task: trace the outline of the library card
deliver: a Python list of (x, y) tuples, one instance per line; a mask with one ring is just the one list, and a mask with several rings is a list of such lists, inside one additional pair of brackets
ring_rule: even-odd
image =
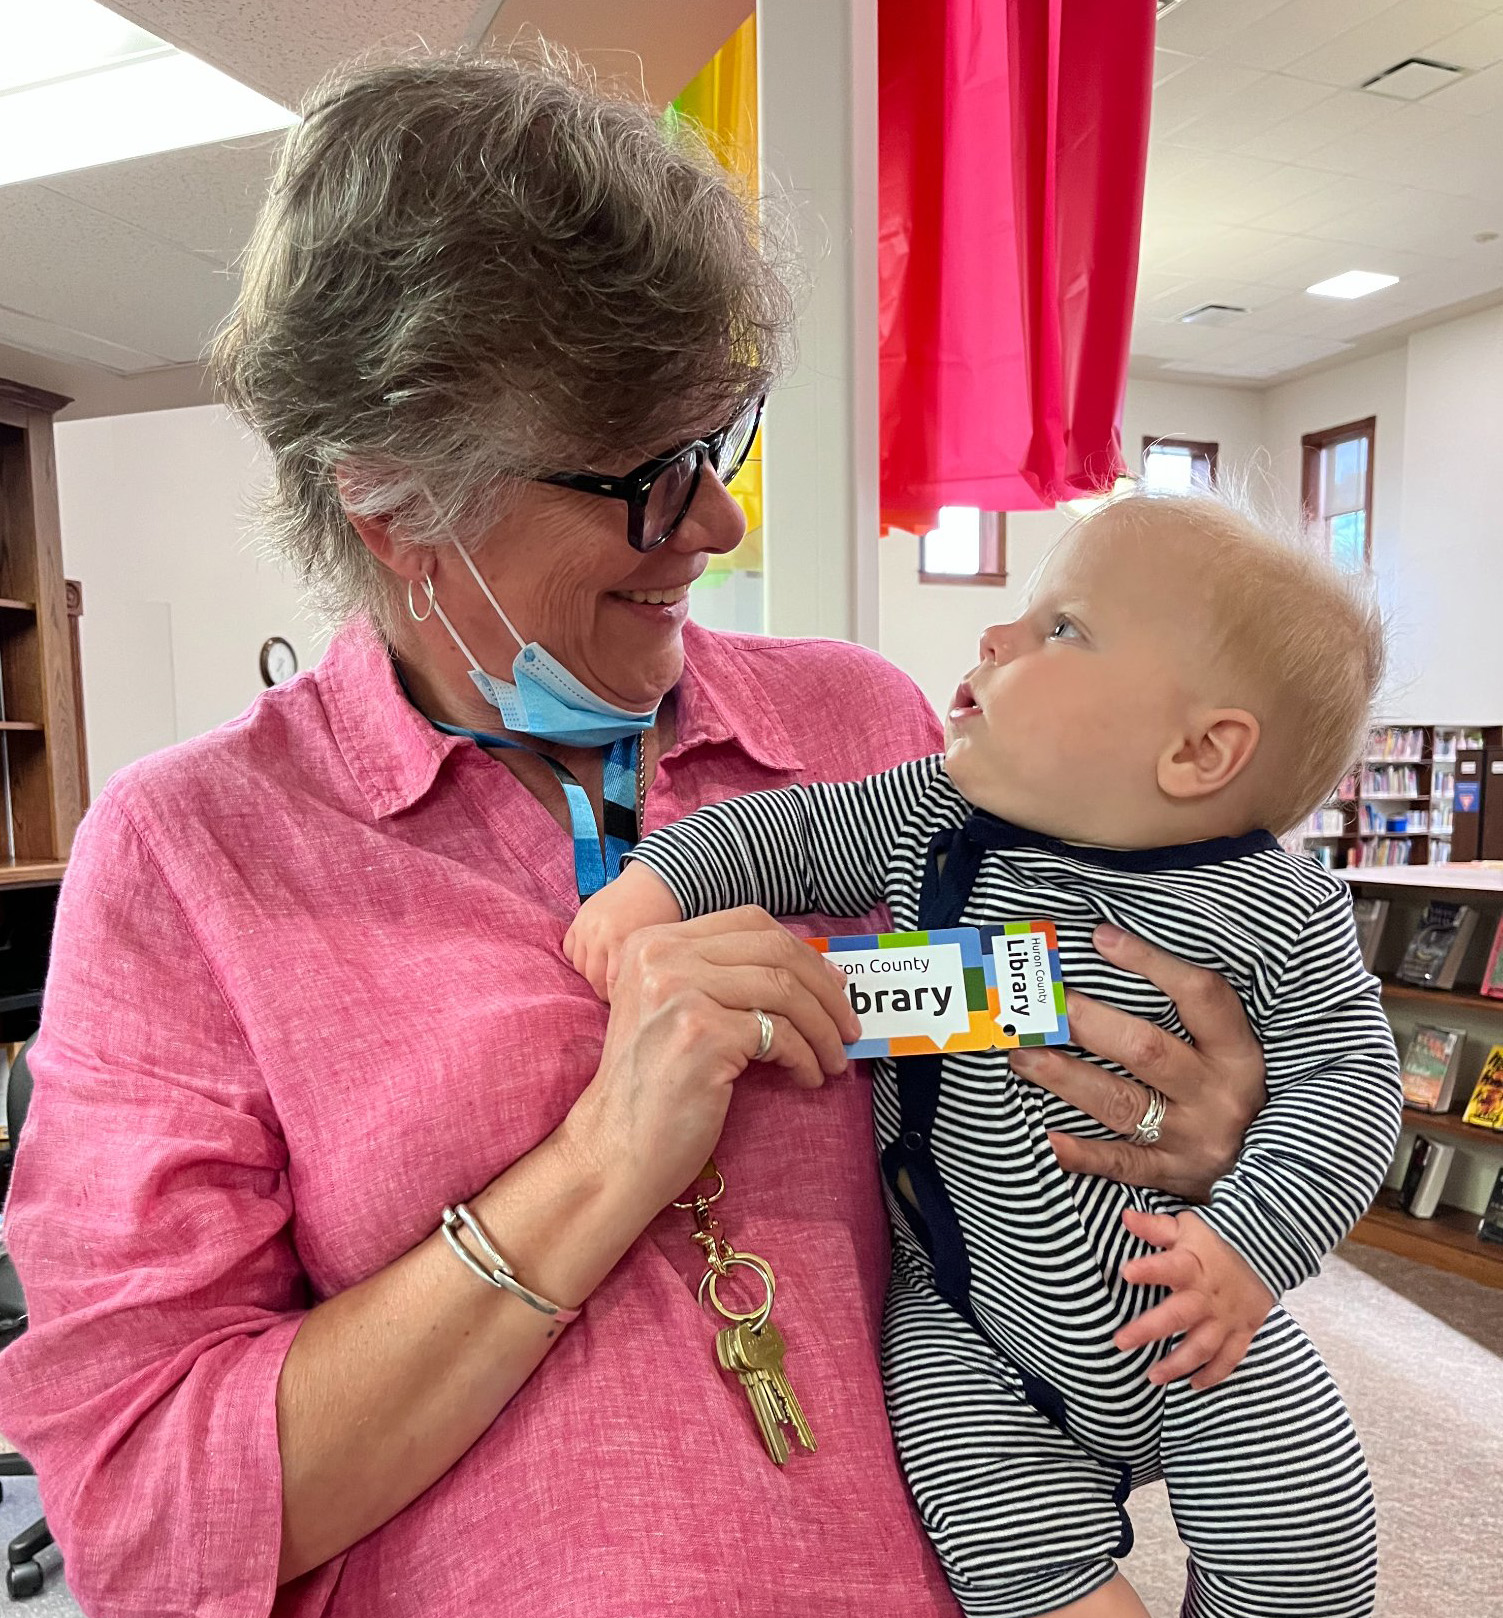
[(847, 997), (862, 1023), (861, 1039), (845, 1047), (851, 1058), (892, 1057), (1063, 1044), (1069, 1037), (1056, 934), (1052, 923), (1032, 919), (984, 928), (960, 928), (807, 940), (845, 973)]

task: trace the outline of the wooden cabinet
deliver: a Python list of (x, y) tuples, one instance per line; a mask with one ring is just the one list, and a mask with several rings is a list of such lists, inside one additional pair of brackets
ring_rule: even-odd
[(0, 380), (0, 883), (35, 880), (38, 867), (65, 861), (85, 802), (81, 708), (61, 551), (53, 438), (53, 417), (69, 400), (22, 384)]

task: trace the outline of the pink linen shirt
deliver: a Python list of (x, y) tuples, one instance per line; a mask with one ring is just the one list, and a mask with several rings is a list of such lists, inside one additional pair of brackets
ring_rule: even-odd
[[(72, 1587), (92, 1618), (362, 1618), (720, 1614), (768, 1610), (887, 1618), (951, 1618), (957, 1612), (909, 1502), (885, 1422), (878, 1343), (889, 1256), (863, 1071), (803, 1093), (765, 1066), (740, 1079), (721, 1146), (728, 1234), (773, 1263), (791, 1373), (821, 1446), (777, 1471), (759, 1448), (744, 1395), (712, 1363), (713, 1320), (694, 1301), (699, 1258), (681, 1213), (667, 1211), (641, 1236), (484, 1437), (411, 1506), (336, 1559), (277, 1591), (281, 1487), (274, 1398), (282, 1359), (308, 1307), (380, 1269), (433, 1232), (442, 1206), (474, 1193), (557, 1125), (596, 1067), (606, 1013), (560, 953), (577, 900), (569, 838), (504, 767), (470, 742), (438, 733), (407, 703), (373, 635), (345, 631), (317, 668), (262, 696), (242, 719), (115, 776), (80, 830), (60, 903), (30, 1114), (5, 1224), (31, 1307), (31, 1330), (0, 1358), (0, 1427), (34, 1463)], [(673, 746), (660, 763), (645, 806), (649, 828), (734, 793), (875, 772), (935, 748), (935, 718), (909, 681), (875, 656), (850, 645), (715, 635), (689, 626)]]

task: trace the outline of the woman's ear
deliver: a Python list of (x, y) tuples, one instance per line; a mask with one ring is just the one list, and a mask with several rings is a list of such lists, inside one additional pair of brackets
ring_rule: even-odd
[(426, 548), (403, 543), (395, 531), (389, 514), (364, 515), (351, 509), (357, 487), (355, 471), (341, 465), (335, 470), (336, 483), (346, 518), (367, 548), (389, 570), (404, 580), (415, 582), (431, 569), (431, 553)]
[(1227, 787), (1243, 772), (1255, 754), (1260, 738), (1260, 724), (1256, 717), (1244, 709), (1216, 709), (1196, 717), (1194, 728), (1183, 733), (1160, 757), (1157, 770), (1159, 787), (1168, 796), (1181, 802), (1205, 798)]

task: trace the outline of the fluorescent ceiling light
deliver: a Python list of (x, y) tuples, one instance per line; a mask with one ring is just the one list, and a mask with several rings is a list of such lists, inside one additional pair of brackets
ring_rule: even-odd
[(1399, 277), (1393, 275), (1357, 270), (1353, 270), (1314, 284), (1306, 289), (1307, 293), (1319, 296), (1353, 300), (1398, 283)]
[(91, 0), (0, 0), (0, 184), (8, 184), (155, 153), (284, 128), (295, 121), (295, 115), (217, 70), (136, 27)]

